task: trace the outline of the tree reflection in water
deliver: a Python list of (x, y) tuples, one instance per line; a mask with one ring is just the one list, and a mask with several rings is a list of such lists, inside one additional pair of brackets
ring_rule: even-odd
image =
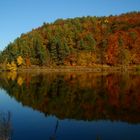
[(7, 113), (1, 113), (0, 116), (0, 140), (11, 140), (12, 138), (12, 133), (11, 118), (11, 113), (9, 112)]
[(47, 115), (54, 115), (61, 119), (68, 118), (76, 119), (81, 120), (89, 120), (87, 121), (104, 119), (106, 120), (119, 121), (119, 120), (131, 123), (140, 123), (140, 89), (139, 87), (140, 83), (140, 75), (128, 73), (124, 74), (120, 73), (113, 74), (89, 73), (66, 73), (62, 74), (54, 73), (38, 73), (40, 74), (23, 73), (19, 74), (15, 73), (7, 73), (5, 74), (1, 74), (0, 79), (0, 87), (6, 90), (9, 95), (13, 97), (18, 101), (25, 105), (29, 106), (36, 110), (40, 111)]
[(53, 133), (50, 137), (50, 140), (56, 140), (56, 133), (58, 129), (59, 123), (58, 119), (56, 122), (56, 125)]

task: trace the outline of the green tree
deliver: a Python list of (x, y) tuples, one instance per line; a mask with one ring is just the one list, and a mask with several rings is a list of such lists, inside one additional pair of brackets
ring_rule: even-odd
[(40, 39), (41, 38), (35, 38), (34, 41), (34, 45), (36, 57), (35, 55), (36, 59), (37, 57), (38, 63), (39, 65), (43, 65), (46, 64), (46, 60), (47, 56), (46, 49), (43, 45)]

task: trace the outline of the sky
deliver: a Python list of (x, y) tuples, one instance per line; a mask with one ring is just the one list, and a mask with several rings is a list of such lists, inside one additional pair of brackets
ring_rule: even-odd
[(133, 11), (140, 11), (140, 0), (0, 0), (0, 51), (1, 51), (11, 42), (22, 34), (30, 31), (34, 28), (41, 26), (44, 22), (48, 23), (53, 22), (57, 19), (60, 18), (65, 18), (63, 19), (70, 18), (86, 16), (100, 16), (117, 15), (128, 12)]

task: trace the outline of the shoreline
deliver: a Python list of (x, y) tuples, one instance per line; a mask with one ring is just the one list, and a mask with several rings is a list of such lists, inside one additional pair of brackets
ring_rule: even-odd
[[(29, 68), (22, 66), (24, 67), (17, 68), (16, 72), (93, 72), (97, 73), (104, 72), (138, 72), (140, 71), (140, 67), (139, 65), (125, 66), (113, 66), (103, 65), (87, 66), (58, 66), (52, 67), (42, 66), (38, 66), (32, 65), (31, 67), (27, 67)], [(7, 70), (0, 68), (0, 72), (6, 72)]]
[(104, 66), (100, 65), (95, 65), (97, 66), (65, 66), (49, 67), (43, 66), (41, 67), (37, 66), (33, 66), (28, 68), (24, 67), (22, 68), (18, 68), (17, 71), (22, 72), (27, 71), (31, 71), (32, 73), (32, 71), (36, 72), (34, 71), (45, 72), (96, 72), (94, 73), (103, 72), (136, 72), (140, 71), (140, 67), (139, 65), (129, 66), (114, 66), (102, 65)]

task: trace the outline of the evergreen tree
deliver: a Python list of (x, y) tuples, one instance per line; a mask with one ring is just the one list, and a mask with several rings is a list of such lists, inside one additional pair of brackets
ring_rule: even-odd
[(43, 45), (40, 39), (39, 38), (35, 38), (34, 41), (34, 45), (36, 57), (38, 60), (39, 65), (44, 65), (46, 62), (46, 56), (47, 58), (46, 54), (47, 56), (46, 49)]

